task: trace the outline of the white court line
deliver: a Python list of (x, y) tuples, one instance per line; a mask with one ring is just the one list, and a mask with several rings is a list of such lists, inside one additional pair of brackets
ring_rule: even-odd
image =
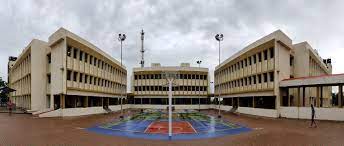
[(187, 121), (186, 121), (191, 127), (194, 131), (196, 134), (197, 132), (191, 124)]
[(154, 122), (151, 122), (148, 126), (144, 131), (145, 134), (146, 132), (149, 128)]

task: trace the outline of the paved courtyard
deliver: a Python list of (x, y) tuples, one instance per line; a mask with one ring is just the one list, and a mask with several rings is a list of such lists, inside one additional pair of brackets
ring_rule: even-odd
[[(61, 145), (65, 146), (70, 145), (88, 145), (92, 146), (99, 145), (137, 145), (158, 146), (165, 145), (172, 146), (177, 145), (200, 146), (205, 145), (210, 146), (221, 145), (225, 146), (232, 145), (344, 145), (344, 122), (318, 121), (318, 128), (309, 128), (309, 121), (303, 120), (262, 118), (244, 115), (236, 115), (229, 113), (223, 113), (223, 118), (235, 122), (242, 124), (253, 129), (252, 131), (236, 135), (232, 135), (208, 139), (192, 140), (166, 141), (141, 139), (132, 139), (124, 137), (119, 137), (99, 134), (90, 132), (85, 129), (101, 123), (105, 123), (119, 117), (118, 113), (102, 115), (96, 115), (79, 117), (57, 118), (39, 118), (25, 114), (13, 114), (10, 116), (5, 113), (0, 113), (0, 145), (57, 145)], [(216, 114), (216, 111), (202, 111), (211, 114)], [(131, 114), (127, 112), (125, 114)]]

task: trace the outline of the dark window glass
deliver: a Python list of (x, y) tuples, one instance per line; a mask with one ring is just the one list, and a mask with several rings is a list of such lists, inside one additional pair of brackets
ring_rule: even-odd
[(88, 60), (88, 53), (85, 53), (85, 61), (87, 64)]
[(294, 58), (293, 56), (290, 56), (290, 66), (293, 66)]
[(265, 73), (263, 74), (264, 82), (267, 82), (267, 73)]
[(134, 79), (137, 80), (138, 76), (137, 78), (137, 75), (134, 75)]
[(258, 55), (258, 62), (261, 62), (262, 60), (261, 56), (262, 58), (261, 53), (262, 52), (259, 52)]
[(83, 51), (80, 50), (79, 55), (80, 53), (79, 58), (79, 60), (82, 61), (83, 57)]
[(51, 54), (48, 54), (47, 57), (48, 62), (50, 65), (51, 61)]
[(251, 63), (251, 57), (248, 57), (248, 65), (251, 65), (252, 61)]
[(72, 48), (73, 47), (69, 46), (67, 48), (67, 56), (71, 57)]
[(252, 76), (253, 82), (253, 84), (256, 84), (256, 76)]
[(79, 75), (79, 82), (82, 83), (83, 81), (83, 74), (81, 72)]
[(97, 58), (95, 56), (94, 58), (94, 62), (93, 63), (95, 67), (97, 63)]
[(74, 50), (73, 53), (73, 58), (77, 59), (75, 58), (77, 58), (78, 50), (77, 48), (72, 49)]
[(71, 71), (69, 70), (67, 70), (67, 80), (71, 80)]
[(51, 75), (49, 73), (47, 76), (48, 83), (50, 84), (51, 82)]
[(257, 59), (256, 61), (256, 55), (253, 55), (253, 64), (256, 64)]
[(273, 48), (269, 48), (270, 54), (270, 58), (274, 58), (274, 48), (272, 47)]
[(247, 59), (244, 59), (245, 68), (247, 65)]
[(77, 72), (73, 72), (73, 81), (77, 81), (77, 75), (78, 73)]
[(90, 59), (89, 64), (91, 64), (92, 66), (93, 62), (93, 57), (94, 56), (90, 55)]
[(257, 75), (258, 79), (258, 83), (261, 83), (261, 74), (259, 74)]
[(264, 50), (263, 54), (264, 56), (264, 60), (267, 60), (268, 56), (268, 54), (267, 50)]
[(90, 76), (90, 80), (89, 84), (92, 84), (93, 82), (93, 76)]
[(274, 72), (269, 72), (270, 83), (271, 82), (275, 81), (274, 80)]
[(85, 78), (84, 83), (87, 84), (88, 82), (88, 75), (85, 75)]

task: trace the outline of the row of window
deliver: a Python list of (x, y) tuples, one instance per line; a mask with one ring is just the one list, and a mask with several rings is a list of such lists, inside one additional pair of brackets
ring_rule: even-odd
[[(89, 84), (93, 84), (93, 85), (105, 87), (112, 88), (119, 88), (121, 85), (121, 84), (104, 79), (81, 73), (79, 73), (75, 71), (67, 70), (67, 80), (69, 81), (73, 81), (81, 83)], [(126, 86), (124, 85), (122, 85), (122, 89), (123, 88)]]
[[(268, 73), (264, 73), (251, 76), (235, 80), (225, 83), (229, 88), (240, 87), (249, 85), (253, 85), (258, 83), (259, 84), (263, 82), (264, 83), (268, 82), (268, 79), (271, 82), (275, 81), (274, 80), (274, 72), (270, 72)], [(222, 87), (224, 85), (223, 83)], [(217, 87), (218, 89), (218, 84)]]
[(72, 56), (72, 51), (73, 53), (73, 58), (78, 59), (81, 61), (85, 61), (83, 62), (88, 63), (91, 65), (93, 65), (108, 72), (113, 74), (114, 73), (122, 73), (120, 74), (125, 75), (126, 73), (120, 70), (101, 60), (96, 58), (96, 57), (91, 55), (86, 52), (84, 52), (81, 50), (80, 49), (69, 46), (67, 46), (67, 56), (70, 57)]
[[(272, 47), (270, 48), (265, 50), (261, 52), (259, 52), (240, 61), (239, 61), (233, 65), (226, 69), (231, 73), (232, 72), (234, 72), (242, 68), (246, 67), (250, 65), (255, 64), (258, 62), (256, 61), (261, 62), (262, 60), (262, 56), (264, 60), (266, 60), (268, 59), (268, 55), (270, 58), (270, 59), (274, 58), (274, 48)], [(269, 56), (268, 54), (268, 49), (269, 50)], [(218, 74), (217, 71), (216, 74)], [(224, 71), (223, 69), (222, 72)]]
[[(172, 91), (207, 91), (207, 86), (175, 86), (177, 87), (172, 87)], [(163, 86), (135, 86), (135, 91), (168, 91), (169, 89), (169, 87)]]
[[(179, 74), (179, 79), (196, 79), (207, 80), (207, 75), (190, 74)], [(140, 79), (162, 79), (162, 75), (160, 74), (147, 74), (143, 75), (134, 75), (134, 78), (135, 80)]]

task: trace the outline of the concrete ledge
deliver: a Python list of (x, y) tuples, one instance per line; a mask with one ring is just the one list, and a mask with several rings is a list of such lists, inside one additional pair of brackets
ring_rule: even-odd
[(259, 116), (265, 117), (269, 117), (276, 118), (278, 117), (277, 110), (273, 109), (266, 109), (258, 108), (242, 107), (238, 107), (237, 112), (240, 113)]

